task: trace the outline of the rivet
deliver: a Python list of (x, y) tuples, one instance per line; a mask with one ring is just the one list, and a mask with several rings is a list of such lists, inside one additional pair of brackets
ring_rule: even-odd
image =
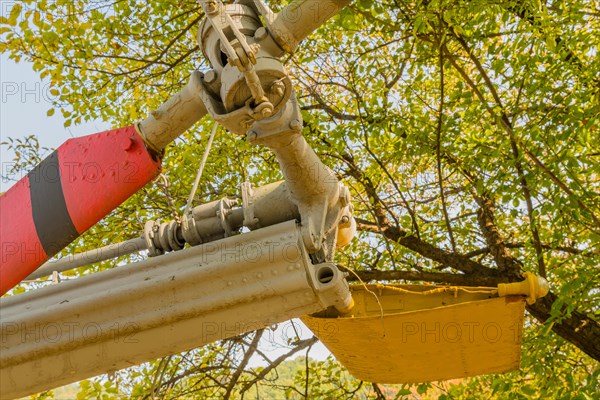
[(121, 148), (126, 151), (130, 150), (133, 146), (134, 144), (134, 140), (130, 137), (128, 137), (121, 140)]
[(256, 277), (259, 279), (262, 279), (263, 278), (263, 274), (261, 272), (257, 272), (259, 273), (256, 273)]
[(213, 15), (219, 12), (219, 7), (217, 3), (213, 0), (210, 0), (205, 3), (204, 4), (204, 9), (207, 15)]

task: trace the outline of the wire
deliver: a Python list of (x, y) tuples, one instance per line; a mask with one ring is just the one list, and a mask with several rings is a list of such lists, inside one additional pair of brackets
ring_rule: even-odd
[(497, 294), (497, 288), (481, 288), (473, 290), (464, 287), (454, 286), (443, 286), (428, 290), (422, 291), (417, 291), (406, 289), (400, 287), (383, 284), (376, 284), (376, 287), (380, 289), (385, 289), (393, 291), (407, 294), (422, 295), (430, 295), (440, 293), (452, 292), (456, 293), (460, 291), (461, 292), (473, 294)]
[(366, 284), (355, 271), (347, 267), (343, 266), (341, 267), (345, 269), (354, 275), (359, 281), (363, 288), (375, 298), (379, 307), (380, 313), (380, 318), (382, 330), (382, 336), (384, 339), (386, 335), (385, 330), (385, 326), (384, 321), (385, 315), (384, 310), (380, 301), (379, 297), (376, 293), (369, 289), (367, 285)]
[(188, 198), (183, 214), (182, 220), (185, 221), (185, 217), (188, 213), (191, 207), (191, 205), (199, 185), (206, 162), (212, 146), (213, 141), (219, 126), (216, 121), (213, 126), (212, 131), (210, 136), (201, 162), (196, 176), (192, 190)]

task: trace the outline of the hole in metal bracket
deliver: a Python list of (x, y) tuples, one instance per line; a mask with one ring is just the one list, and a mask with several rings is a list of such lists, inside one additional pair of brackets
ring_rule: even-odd
[(326, 284), (332, 281), (335, 275), (335, 273), (331, 267), (328, 266), (320, 268), (317, 272), (317, 278), (320, 283), (325, 284)]

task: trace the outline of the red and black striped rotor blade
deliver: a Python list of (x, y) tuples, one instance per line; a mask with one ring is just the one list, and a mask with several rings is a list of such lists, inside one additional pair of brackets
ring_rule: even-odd
[(123, 128), (68, 140), (0, 197), (0, 295), (5, 293), (127, 199), (160, 173), (161, 165), (160, 160), (149, 152), (134, 126)]

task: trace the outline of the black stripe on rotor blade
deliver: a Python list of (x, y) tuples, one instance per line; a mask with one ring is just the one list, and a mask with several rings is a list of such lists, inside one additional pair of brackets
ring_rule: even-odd
[(68, 211), (63, 191), (60, 173), (58, 152), (55, 151), (34, 168), (28, 175), (33, 219), (39, 240), (48, 257), (55, 255), (79, 236)]

